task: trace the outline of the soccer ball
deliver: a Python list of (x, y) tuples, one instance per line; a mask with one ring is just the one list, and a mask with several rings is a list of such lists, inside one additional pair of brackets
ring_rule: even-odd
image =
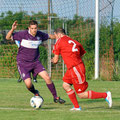
[(43, 104), (44, 100), (41, 96), (35, 96), (31, 98), (30, 101), (30, 105), (34, 108), (38, 109), (39, 107), (40, 109)]

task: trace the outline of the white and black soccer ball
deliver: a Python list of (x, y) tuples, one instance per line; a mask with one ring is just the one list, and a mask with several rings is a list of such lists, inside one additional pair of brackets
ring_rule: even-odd
[(30, 101), (30, 105), (34, 108), (38, 109), (39, 107), (40, 109), (43, 104), (44, 100), (41, 96), (35, 96), (31, 98)]

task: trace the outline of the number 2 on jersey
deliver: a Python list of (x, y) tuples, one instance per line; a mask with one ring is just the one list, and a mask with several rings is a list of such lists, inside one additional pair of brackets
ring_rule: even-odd
[(69, 44), (73, 43), (72, 52), (75, 52), (79, 50), (76, 48), (76, 43), (74, 41), (70, 40), (68, 42)]

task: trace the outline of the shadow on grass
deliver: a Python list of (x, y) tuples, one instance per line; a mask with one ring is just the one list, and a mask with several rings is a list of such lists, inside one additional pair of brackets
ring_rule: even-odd
[[(117, 107), (117, 104), (115, 107), (114, 103), (117, 101), (120, 101), (120, 97), (116, 97), (118, 98), (112, 98), (113, 104), (112, 108), (107, 107), (102, 105), (103, 106), (94, 106), (86, 108), (84, 109), (102, 109), (111, 110), (115, 110), (120, 111), (120, 103)], [(92, 99), (94, 100), (88, 99), (81, 99), (83, 100), (79, 101), (79, 104), (84, 104), (88, 105), (86, 104), (99, 103), (100, 104), (102, 102), (107, 102), (103, 99)]]
[[(105, 102), (105, 99), (79, 99), (79, 101), (78, 99), (79, 103), (88, 103), (101, 102)], [(113, 103), (115, 101), (120, 101), (120, 97), (116, 97), (118, 98), (112, 98)]]
[[(120, 112), (120, 106), (112, 106), (112, 108), (107, 107), (103, 106), (98, 106), (100, 107), (96, 106), (97, 107), (93, 106), (92, 107), (86, 108), (83, 109), (86, 110), (97, 110), (95, 109), (100, 110), (104, 110), (102, 109), (107, 110), (108, 112), (108, 110), (112, 112), (115, 110), (116, 111)], [(103, 112), (104, 112), (105, 111), (103, 111)]]
[(58, 107), (46, 107), (42, 108), (39, 109), (43, 110), (52, 110), (50, 111), (54, 110), (61, 109)]

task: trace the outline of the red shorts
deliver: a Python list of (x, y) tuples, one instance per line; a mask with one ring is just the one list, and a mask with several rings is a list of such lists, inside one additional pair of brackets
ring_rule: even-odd
[(65, 82), (73, 85), (76, 92), (77, 93), (81, 93), (85, 91), (88, 87), (88, 83), (86, 82), (85, 71), (85, 67), (83, 63), (80, 63), (80, 64), (66, 71), (65, 76), (63, 78), (64, 83)]

